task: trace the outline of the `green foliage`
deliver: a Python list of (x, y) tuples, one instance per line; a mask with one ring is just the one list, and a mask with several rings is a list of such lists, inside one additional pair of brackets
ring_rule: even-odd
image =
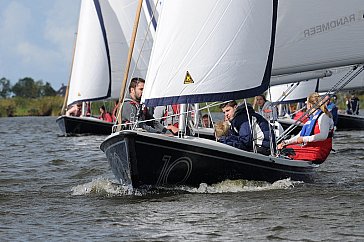
[(17, 97), (34, 98), (42, 97), (47, 96), (54, 96), (56, 95), (56, 91), (51, 87), (50, 83), (46, 82), (46, 84), (43, 84), (43, 81), (40, 80), (35, 82), (32, 78), (28, 77), (21, 79), (13, 86), (12, 91)]
[(16, 104), (16, 103), (14, 99), (0, 99), (0, 117), (11, 117), (15, 116)]
[(32, 98), (31, 99), (27, 98), (17, 97), (5, 99), (0, 99), (0, 117), (23, 116), (56, 116), (60, 115), (60, 111), (62, 107), (63, 101), (63, 97), (57, 96), (50, 96), (52, 97)]
[(11, 87), (10, 80), (7, 79), (3, 77), (3, 78), (0, 79), (0, 97), (2, 98), (6, 98), (10, 96), (11, 92)]

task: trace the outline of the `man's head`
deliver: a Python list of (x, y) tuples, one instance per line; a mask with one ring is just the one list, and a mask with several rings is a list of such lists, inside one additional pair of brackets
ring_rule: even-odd
[(266, 99), (264, 95), (259, 95), (255, 97), (256, 103), (259, 107), (263, 107), (263, 106), (266, 101)]
[(220, 107), (221, 108), (223, 113), (224, 113), (224, 120), (227, 121), (231, 121), (234, 117), (235, 111), (237, 107), (237, 105), (236, 101), (229, 101), (231, 102), (221, 104)]
[(130, 97), (131, 97), (133, 101), (135, 101), (139, 103), (141, 100), (141, 99), (143, 92), (145, 81), (144, 79), (135, 77), (131, 81), (129, 87), (129, 91)]
[(202, 117), (202, 123), (203, 127), (210, 127), (210, 122), (209, 115), (208, 114), (204, 114)]

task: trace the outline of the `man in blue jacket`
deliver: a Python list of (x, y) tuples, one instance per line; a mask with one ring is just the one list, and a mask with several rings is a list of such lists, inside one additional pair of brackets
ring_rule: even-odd
[(275, 145), (275, 138), (273, 130), (269, 125), (268, 121), (262, 116), (254, 111), (254, 110), (250, 104), (247, 104), (247, 110), (245, 104), (238, 106), (235, 101), (231, 101), (220, 106), (225, 115), (225, 119), (231, 123), (229, 134), (220, 138), (219, 141), (237, 148), (248, 151), (253, 151), (254, 145), (258, 153), (268, 155), (271, 153), (270, 150), (270, 140)]

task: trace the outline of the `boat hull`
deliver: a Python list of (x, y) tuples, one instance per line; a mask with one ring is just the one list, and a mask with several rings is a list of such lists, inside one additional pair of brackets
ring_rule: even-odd
[(56, 122), (58, 125), (63, 134), (68, 135), (90, 134), (103, 135), (107, 135), (111, 134), (112, 130), (113, 123), (103, 121), (96, 118), (86, 117), (82, 117), (66, 116), (64, 115), (57, 118)]
[(202, 183), (212, 184), (228, 179), (239, 179), (256, 180), (272, 182), (282, 179), (289, 178), (302, 181), (312, 181), (316, 166), (310, 162), (298, 161), (266, 156), (240, 150), (214, 141), (192, 137), (185, 139), (141, 132), (131, 131), (122, 131), (108, 137), (102, 144), (100, 148), (104, 151), (114, 174), (120, 183), (138, 187), (142, 185), (160, 186), (171, 185), (184, 185), (197, 186)]
[(344, 114), (338, 114), (337, 130), (364, 130), (364, 118), (363, 116)]

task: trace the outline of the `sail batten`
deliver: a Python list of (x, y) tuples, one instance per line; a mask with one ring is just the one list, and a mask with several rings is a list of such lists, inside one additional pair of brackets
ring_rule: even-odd
[(270, 73), (273, 54), (274, 37), (277, 5), (277, 1), (266, 2), (236, 1), (223, 0), (214, 2), (206, 0), (197, 2), (190, 0), (179, 0), (171, 2), (165, 1), (162, 12), (159, 19), (155, 42), (153, 49), (143, 94), (143, 100), (147, 106), (154, 106), (178, 103), (194, 103), (212, 101), (222, 101), (253, 96), (266, 90), (269, 84)]

